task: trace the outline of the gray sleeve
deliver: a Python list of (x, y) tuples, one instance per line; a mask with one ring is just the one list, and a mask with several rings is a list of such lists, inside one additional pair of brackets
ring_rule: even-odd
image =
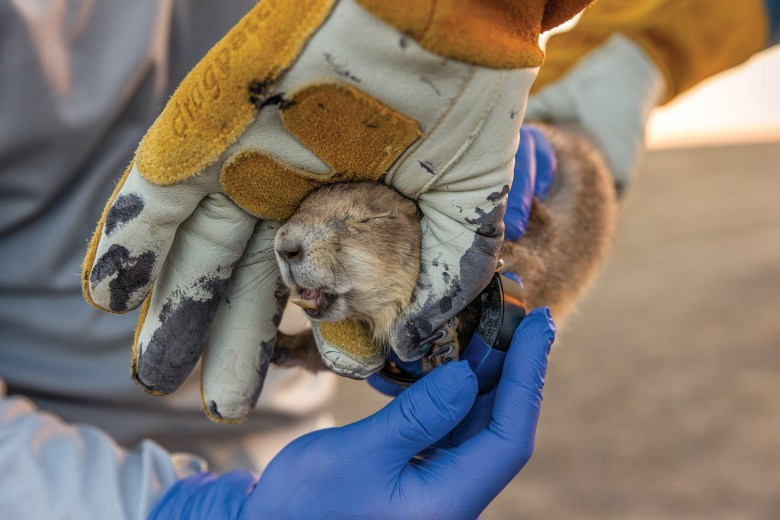
[(34, 519), (144, 519), (164, 491), (178, 479), (205, 468), (203, 461), (197, 457), (184, 454), (170, 454), (152, 441), (144, 441), (132, 450), (125, 450), (103, 431), (90, 426), (67, 424), (54, 415), (39, 411), (28, 399), (18, 396), (5, 397), (4, 384), (0, 379), (0, 496), (0, 517)]

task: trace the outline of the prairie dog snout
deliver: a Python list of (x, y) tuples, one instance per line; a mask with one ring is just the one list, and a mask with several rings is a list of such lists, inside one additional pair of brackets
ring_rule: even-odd
[(283, 279), (310, 317), (315, 320), (334, 321), (353, 316), (369, 324), (377, 340), (384, 342), (395, 318), (409, 302), (419, 274), (420, 238), (419, 214), (416, 204), (390, 188), (372, 183), (348, 183), (323, 187), (307, 197), (293, 216), (278, 230), (275, 240), (275, 251)]

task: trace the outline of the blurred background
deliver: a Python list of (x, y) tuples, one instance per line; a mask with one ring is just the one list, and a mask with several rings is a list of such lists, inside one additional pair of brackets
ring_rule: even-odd
[[(557, 337), (549, 367), (536, 451), (530, 463), (487, 510), (483, 519), (547, 518), (558, 519), (780, 519), (780, 98), (780, 47), (758, 55), (744, 65), (709, 80), (653, 114), (647, 136), (649, 151), (635, 180), (622, 201), (618, 235), (611, 257), (596, 283)], [(389, 401), (362, 383), (339, 378), (335, 412), (340, 425), (363, 418)]]
[[(743, 66), (715, 77), (653, 114), (647, 137), (650, 150), (635, 181), (623, 199), (616, 245), (599, 279), (557, 337), (548, 373), (536, 451), (530, 463), (483, 515), (484, 519), (530, 518), (579, 519), (780, 519), (780, 98), (780, 48), (762, 53)], [(388, 402), (361, 383), (340, 379), (337, 417), (341, 424), (360, 419)]]

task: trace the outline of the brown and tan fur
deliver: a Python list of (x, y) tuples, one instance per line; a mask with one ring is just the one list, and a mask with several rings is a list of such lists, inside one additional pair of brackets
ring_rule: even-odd
[[(370, 325), (377, 343), (383, 344), (397, 317), (410, 301), (419, 271), (421, 235), (417, 205), (385, 185), (374, 183), (353, 183), (326, 186), (310, 195), (291, 218), (280, 228), (276, 239), (277, 255), (284, 280), (296, 296), (304, 288), (323, 289), (324, 312), (313, 318), (329, 322), (352, 316)], [(613, 237), (617, 203), (612, 177), (600, 155), (588, 140), (570, 131), (539, 125), (556, 153), (558, 168), (545, 202), (535, 199), (525, 233), (518, 242), (505, 241), (500, 249), (506, 271), (515, 273), (523, 279), (525, 299), (530, 309), (547, 305), (559, 324), (595, 275), (606, 255)], [(277, 364), (301, 365), (314, 370), (323, 368), (310, 332), (295, 338), (280, 334), (274, 360)], [(278, 252), (292, 242), (302, 244), (302, 253), (293, 266)]]

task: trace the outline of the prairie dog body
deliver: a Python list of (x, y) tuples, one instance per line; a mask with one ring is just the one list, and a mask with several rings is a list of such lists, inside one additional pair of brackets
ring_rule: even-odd
[[(374, 333), (375, 343), (383, 344), (396, 319), (411, 299), (419, 272), (421, 232), (419, 224), (420, 214), (415, 204), (384, 184), (373, 183), (329, 184), (306, 198), (297, 211), (277, 232), (275, 244), (277, 257), (284, 281), (312, 319), (330, 321), (351, 317), (366, 322)], [(612, 177), (601, 157), (587, 140), (568, 131), (539, 125), (555, 152), (558, 166), (546, 201), (534, 199), (525, 234), (517, 242), (505, 241), (500, 251), (506, 270), (517, 274), (523, 280), (525, 301), (530, 308), (548, 306), (559, 323), (590, 282), (606, 256), (614, 231), (616, 196)], [(322, 367), (312, 337), (302, 337), (295, 341), (280, 335), (275, 362), (282, 364), (301, 364), (310, 368)]]

